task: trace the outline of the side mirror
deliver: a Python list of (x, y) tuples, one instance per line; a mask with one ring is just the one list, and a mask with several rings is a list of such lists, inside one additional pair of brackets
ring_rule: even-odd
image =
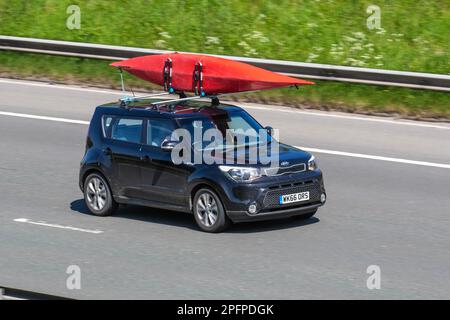
[(161, 148), (164, 152), (165, 151), (169, 152), (173, 150), (175, 146), (179, 143), (178, 141), (164, 140), (161, 144)]
[(264, 128), (271, 137), (273, 133), (274, 128), (273, 130), (273, 127), (269, 126), (267, 126)]

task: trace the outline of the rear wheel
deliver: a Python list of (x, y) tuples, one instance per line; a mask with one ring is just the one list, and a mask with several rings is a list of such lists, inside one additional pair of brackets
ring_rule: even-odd
[(104, 177), (97, 173), (92, 173), (85, 179), (84, 186), (84, 196), (85, 202), (88, 208), (91, 213), (97, 216), (105, 216), (112, 215), (116, 210), (118, 205), (114, 200), (110, 189)]
[(193, 203), (193, 208), (195, 220), (198, 225), (203, 231), (215, 233), (220, 232), (224, 230), (230, 225), (230, 221), (228, 217), (225, 212), (224, 208), (221, 201), (214, 191), (208, 188), (203, 188), (198, 191), (195, 195)]

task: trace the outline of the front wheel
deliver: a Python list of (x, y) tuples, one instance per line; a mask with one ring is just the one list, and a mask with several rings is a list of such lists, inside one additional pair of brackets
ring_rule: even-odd
[(97, 216), (106, 216), (111, 215), (115, 212), (117, 208), (117, 204), (114, 200), (110, 189), (106, 181), (102, 175), (96, 173), (92, 173), (85, 179), (84, 186), (84, 196), (85, 202), (88, 208), (91, 213)]
[(226, 229), (230, 225), (230, 221), (228, 217), (225, 212), (224, 208), (221, 201), (214, 191), (208, 188), (203, 188), (198, 191), (195, 195), (193, 203), (193, 208), (195, 220), (199, 227), (204, 231), (214, 233), (220, 232)]

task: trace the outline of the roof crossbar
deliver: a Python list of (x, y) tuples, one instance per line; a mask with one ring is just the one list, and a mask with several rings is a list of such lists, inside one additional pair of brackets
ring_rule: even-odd
[(151, 103), (151, 105), (156, 106), (163, 104), (171, 103), (176, 102), (180, 102), (192, 100), (204, 98), (206, 97), (198, 96), (191, 96), (193, 97), (188, 97), (176, 99), (168, 100), (163, 100), (156, 102)]
[(129, 104), (133, 102), (141, 101), (149, 98), (158, 97), (172, 94), (168, 92), (163, 92), (165, 93), (157, 93), (149, 95), (137, 97), (133, 96), (126, 96), (119, 99), (120, 102), (122, 107), (128, 107), (128, 103)]
[(146, 99), (161, 96), (169, 95), (173, 94), (168, 92), (165, 92), (161, 93), (157, 93), (143, 96), (135, 97), (129, 97), (133, 100), (137, 101)]

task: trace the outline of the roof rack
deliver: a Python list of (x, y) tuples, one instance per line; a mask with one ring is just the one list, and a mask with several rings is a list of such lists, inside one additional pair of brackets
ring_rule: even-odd
[(165, 104), (171, 103), (180, 102), (186, 101), (200, 99), (200, 98), (204, 98), (206, 97), (198, 96), (193, 96), (191, 97), (187, 97), (176, 99), (167, 100), (163, 100), (151, 103), (151, 105), (155, 106)]
[(217, 106), (220, 102), (218, 97), (221, 95), (207, 95), (203, 89), (203, 66), (200, 61), (196, 63), (194, 71), (194, 80), (193, 87), (195, 95), (190, 97), (189, 97), (182, 91), (176, 91), (172, 86), (172, 61), (169, 57), (165, 62), (163, 71), (164, 87), (165, 92), (142, 96), (138, 97), (132, 96), (125, 95), (125, 88), (122, 68), (118, 68), (120, 73), (121, 87), (124, 97), (119, 99), (121, 108), (129, 108), (130, 103), (140, 101), (151, 98), (175, 94), (179, 95), (178, 99), (163, 100), (150, 103), (151, 106), (146, 109), (155, 109), (159, 111), (159, 106), (165, 104), (170, 104), (192, 100), (195, 100), (203, 98), (211, 98), (211, 106)]

